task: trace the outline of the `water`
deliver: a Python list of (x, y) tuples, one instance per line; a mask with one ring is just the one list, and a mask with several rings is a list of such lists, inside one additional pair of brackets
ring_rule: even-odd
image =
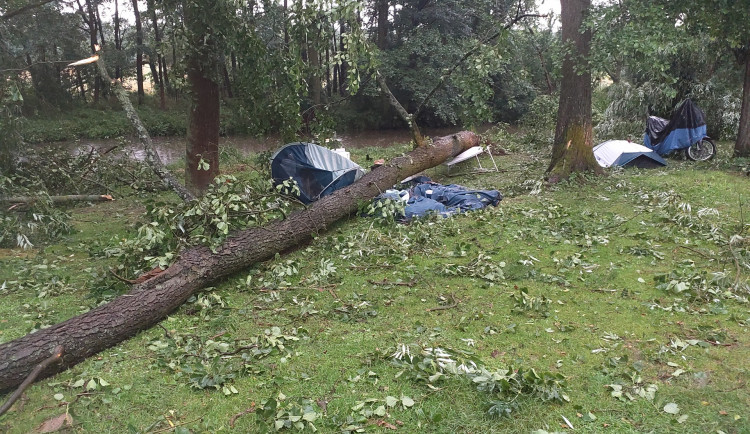
[[(335, 137), (342, 143), (335, 147), (354, 148), (377, 147), (387, 147), (392, 145), (411, 141), (411, 133), (407, 130), (371, 130), (340, 134)], [(220, 137), (220, 147), (230, 147), (240, 150), (244, 155), (277, 149), (284, 144), (280, 137), (275, 135), (260, 138), (250, 137)], [(185, 154), (186, 142), (185, 137), (156, 137), (152, 139), (156, 151), (165, 165), (183, 158)], [(78, 142), (68, 143), (62, 145), (71, 148), (74, 153), (84, 153), (93, 147), (101, 150), (105, 150), (119, 143), (114, 140), (86, 140)], [(145, 153), (142, 146), (136, 137), (127, 140), (123, 148), (124, 152), (136, 160), (145, 160)], [(461, 129), (457, 127), (424, 130), (423, 135), (437, 137), (453, 134)]]

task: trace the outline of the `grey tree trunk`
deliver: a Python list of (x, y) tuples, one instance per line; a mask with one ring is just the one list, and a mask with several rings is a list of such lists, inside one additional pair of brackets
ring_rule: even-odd
[(331, 224), (355, 211), (360, 201), (372, 198), (404, 178), (439, 164), (463, 151), (479, 144), (478, 136), (470, 132), (461, 132), (450, 136), (441, 137), (368, 173), (354, 184), (323, 198), (308, 208), (292, 214), (286, 219), (261, 228), (254, 228), (235, 233), (214, 253), (207, 247), (195, 247), (182, 252), (178, 261), (162, 273), (133, 287), (130, 292), (88, 312), (53, 326), (0, 345), (0, 392), (19, 386), (39, 362), (49, 358), (58, 344), (64, 348), (61, 362), (47, 367), (38, 378), (55, 374), (127, 339), (142, 330), (152, 327), (181, 305), (194, 293), (220, 279), (246, 268), (254, 263), (272, 258), (276, 254), (308, 240)]
[(735, 143), (734, 152), (734, 157), (750, 157), (750, 53), (745, 53), (745, 67), (744, 82), (741, 108), (738, 135)]

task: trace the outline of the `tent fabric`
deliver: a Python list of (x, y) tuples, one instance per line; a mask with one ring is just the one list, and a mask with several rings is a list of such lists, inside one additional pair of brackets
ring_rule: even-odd
[(653, 116), (649, 116), (644, 137), (644, 145), (654, 150), (660, 155), (666, 155), (675, 150), (686, 148), (706, 137), (706, 126), (704, 112), (689, 99), (686, 99), (673, 113), (669, 120)]
[(593, 148), (594, 155), (600, 166), (605, 167), (615, 166), (648, 168), (666, 166), (666, 161), (653, 150), (642, 145), (624, 140), (612, 140), (601, 143)]
[(278, 150), (271, 158), (271, 174), (275, 183), (279, 184), (291, 178), (296, 182), (300, 190), (300, 199), (303, 203), (308, 204), (351, 184), (364, 175), (364, 170), (357, 164), (341, 155), (321, 146), (312, 143), (296, 142), (286, 145)]
[(446, 218), (454, 214), (485, 208), (490, 205), (495, 206), (503, 199), (502, 194), (496, 190), (471, 190), (457, 184), (444, 185), (432, 182), (422, 182), (409, 189), (407, 194), (397, 190), (391, 190), (379, 196), (376, 200), (384, 198), (397, 200), (408, 198), (404, 212), (403, 220), (407, 221), (416, 218), (425, 216), (429, 214), (436, 214)]

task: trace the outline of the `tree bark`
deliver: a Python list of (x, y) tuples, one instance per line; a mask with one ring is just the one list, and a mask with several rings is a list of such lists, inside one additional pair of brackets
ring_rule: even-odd
[(463, 151), (479, 144), (478, 136), (470, 132), (461, 132), (451, 136), (441, 137), (368, 173), (356, 183), (323, 198), (306, 209), (291, 214), (288, 218), (265, 227), (247, 229), (234, 234), (213, 253), (208, 247), (195, 247), (182, 252), (178, 261), (163, 272), (133, 288), (129, 293), (83, 314), (53, 326), (0, 345), (0, 392), (19, 385), (39, 363), (49, 357), (53, 349), (60, 345), (64, 350), (62, 361), (44, 370), (40, 377), (49, 376), (68, 368), (156, 324), (176, 309), (198, 290), (259, 261), (270, 259), (277, 253), (296, 246), (322, 231), (329, 225), (357, 210), (360, 201), (374, 197), (404, 178), (439, 164)]
[(590, 67), (588, 61), (591, 38), (591, 30), (581, 31), (584, 17), (591, 5), (591, 0), (561, 0), (562, 41), (567, 48), (562, 67), (561, 90), (550, 166), (547, 170), (547, 178), (549, 182), (557, 182), (568, 177), (572, 172), (590, 172), (601, 173), (602, 171), (593, 154), (592, 105), (591, 99), (592, 95)]
[[(741, 108), (738, 135), (735, 143), (734, 152), (734, 157), (750, 157), (750, 51), (745, 56), (744, 62), (745, 66), (744, 82)], [(750, 42), (747, 44), (750, 46)]]
[[(218, 60), (215, 43), (210, 30), (202, 21), (202, 6), (188, 0), (184, 4), (185, 16), (185, 24), (191, 39), (186, 61), (187, 79), (191, 95), (188, 123), (186, 157), (186, 184), (189, 190), (197, 196), (201, 196), (219, 173), (219, 157), (218, 148), (220, 128), (220, 87), (213, 77), (219, 77)], [(201, 163), (208, 163), (207, 168)]]

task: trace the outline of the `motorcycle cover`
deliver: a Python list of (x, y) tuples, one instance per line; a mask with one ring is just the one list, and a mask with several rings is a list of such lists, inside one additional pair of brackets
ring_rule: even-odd
[(686, 99), (672, 114), (669, 120), (653, 116), (649, 116), (644, 137), (644, 145), (655, 150), (660, 155), (665, 155), (675, 150), (686, 148), (706, 137), (706, 125), (703, 111), (693, 103), (690, 99)]

